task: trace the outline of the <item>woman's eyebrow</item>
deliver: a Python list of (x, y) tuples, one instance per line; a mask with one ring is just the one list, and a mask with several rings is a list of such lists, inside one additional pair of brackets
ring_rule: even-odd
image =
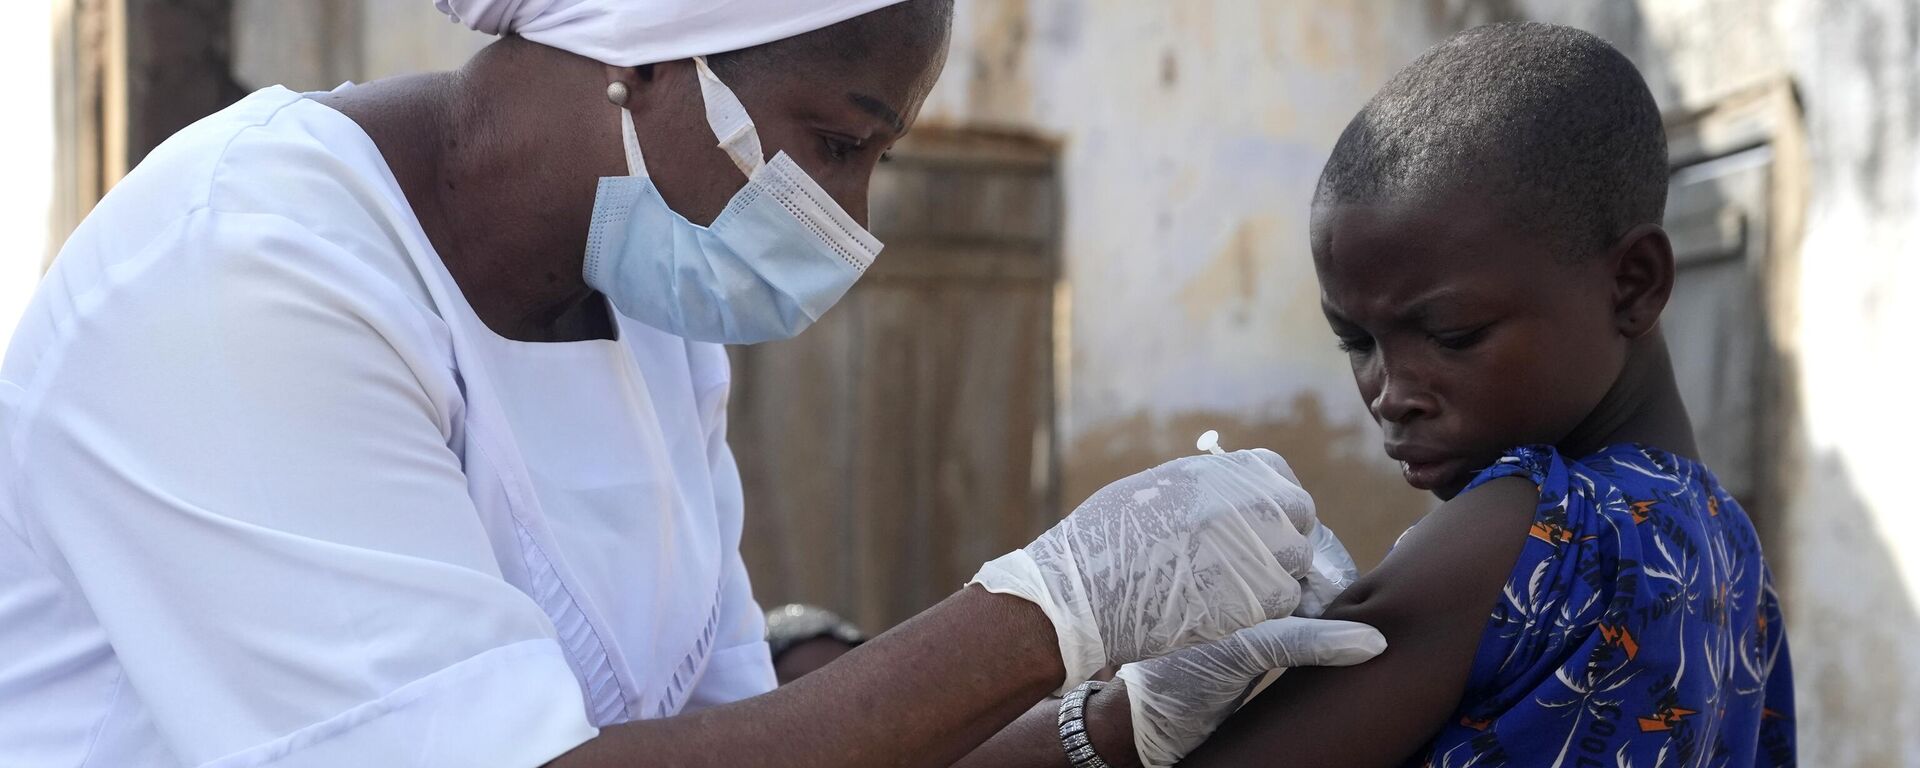
[(877, 98), (861, 93), (849, 93), (849, 97), (852, 103), (863, 111), (880, 120), (896, 135), (903, 133), (905, 128), (904, 122), (898, 112), (893, 108)]

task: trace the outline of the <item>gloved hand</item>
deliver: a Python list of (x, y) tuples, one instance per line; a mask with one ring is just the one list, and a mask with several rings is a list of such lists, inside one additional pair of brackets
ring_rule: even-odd
[(1309, 573), (1313, 550), (1303, 533), (1316, 527), (1310, 497), (1291, 477), (1284, 460), (1267, 450), (1184, 457), (1106, 486), (1027, 547), (986, 563), (972, 580), (990, 591), (1021, 596), (1038, 604), (1054, 625), (1066, 674), (1062, 692), (1070, 690), (1104, 667), (1159, 656), (1291, 613), (1300, 599), (1300, 581)]
[(1152, 768), (1171, 766), (1201, 744), (1236, 707), (1252, 683), (1273, 669), (1301, 666), (1348, 666), (1371, 659), (1386, 649), (1385, 639), (1375, 628), (1359, 623), (1288, 616), (1242, 630), (1220, 641), (1185, 649), (1167, 656), (1125, 665), (1117, 672), (1129, 698), (1135, 746), (1143, 765)]
[(1303, 585), (1301, 598), (1294, 615), (1318, 618), (1334, 600), (1360, 577), (1356, 564), (1344, 546), (1326, 525), (1317, 525), (1307, 537), (1314, 550), (1312, 565)]
[[(1313, 551), (1312, 566), (1303, 580), (1301, 599), (1294, 612), (1297, 616), (1319, 617), (1334, 600), (1359, 578), (1357, 565), (1344, 546), (1327, 526), (1318, 524), (1311, 497), (1307, 501), (1307, 516), (1316, 520), (1307, 536)], [(1283, 459), (1275, 468), (1286, 478), (1298, 487), (1300, 481)]]

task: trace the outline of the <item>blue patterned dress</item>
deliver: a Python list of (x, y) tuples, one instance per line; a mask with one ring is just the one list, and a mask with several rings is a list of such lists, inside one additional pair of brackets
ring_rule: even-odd
[(1744, 511), (1703, 465), (1645, 445), (1618, 444), (1574, 461), (1545, 446), (1515, 449), (1478, 476), (1468, 489), (1505, 476), (1529, 478), (1540, 490), (1531, 532), (1481, 638), (1461, 705), (1451, 721), (1410, 765), (1446, 768), (1509, 766), (1652, 768), (1659, 766), (1792, 766), (1795, 761), (1792, 686), (1784, 624), (1754, 529)]

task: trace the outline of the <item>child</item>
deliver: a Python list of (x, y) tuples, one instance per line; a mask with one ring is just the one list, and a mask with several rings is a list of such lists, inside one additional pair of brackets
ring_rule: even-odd
[(1311, 239), (1325, 313), (1406, 481), (1445, 500), (1325, 615), (1374, 624), (1388, 637), (1388, 652), (1361, 667), (1294, 669), (1244, 708), (1183, 765), (1429, 766), (1781, 766), (1794, 762), (1791, 686), (1784, 627), (1754, 530), (1740, 506), (1701, 463), (1657, 322), (1674, 282), (1673, 251), (1660, 225), (1668, 177), (1664, 133), (1649, 89), (1628, 60), (1594, 35), (1538, 23), (1475, 28), (1438, 45), (1396, 75), (1346, 128), (1324, 170), (1314, 200)]

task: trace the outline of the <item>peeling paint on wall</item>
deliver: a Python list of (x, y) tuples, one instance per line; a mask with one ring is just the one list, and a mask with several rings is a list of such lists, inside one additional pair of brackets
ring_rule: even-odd
[[(1193, 412), (1265, 413), (1283, 411), (1302, 394), (1323, 403), (1326, 421), (1351, 433), (1333, 449), (1391, 471), (1352, 390), (1350, 374), (1321, 318), (1305, 233), (1308, 196), (1328, 147), (1367, 93), (1431, 37), (1421, 18), (1390, 14), (1363, 0), (1298, 5), (1202, 3), (1140, 4), (982, 1), (958, 5), (953, 62), (922, 115), (923, 123), (1019, 127), (1060, 141), (1066, 221), (1063, 244), (1067, 280), (1073, 293), (1062, 418), (1063, 445), (1076, 446), (1139, 415), (1162, 422)], [(1073, 486), (1076, 458), (1063, 456)], [(1022, 40), (1027, 50), (1016, 56), (1006, 48)]]

